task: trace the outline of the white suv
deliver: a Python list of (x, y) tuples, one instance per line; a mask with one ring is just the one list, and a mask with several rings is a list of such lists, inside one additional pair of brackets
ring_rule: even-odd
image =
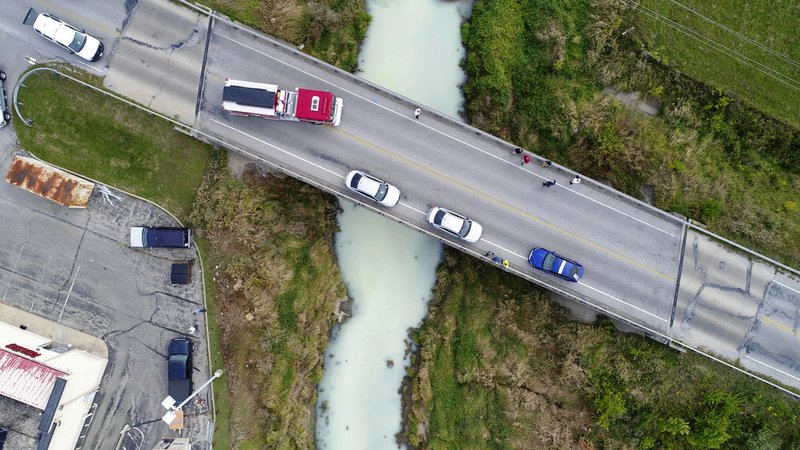
[[(60, 19), (52, 15), (45, 13), (40, 13), (36, 18), (32, 26), (34, 30), (45, 38), (84, 59), (91, 62), (97, 61), (103, 54), (104, 48), (103, 44), (97, 39), (76, 28)], [(29, 16), (36, 12), (31, 9), (28, 14)], [(25, 18), (27, 23), (28, 17)]]

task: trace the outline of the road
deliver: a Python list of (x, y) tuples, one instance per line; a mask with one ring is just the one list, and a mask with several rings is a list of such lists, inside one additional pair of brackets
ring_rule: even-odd
[[(85, 4), (100, 5), (89, 18), (97, 26), (86, 30), (114, 43), (93, 70), (106, 74), (138, 57), (143, 63), (135, 77), (128, 75), (124, 86), (111, 86), (171, 117), (179, 116), (198, 136), (260, 159), (321, 188), (361, 203), (343, 185), (343, 176), (352, 168), (359, 168), (397, 185), (402, 192), (401, 204), (390, 210), (367, 204), (363, 205), (422, 232), (434, 234), (447, 244), (480, 258), (489, 250), (511, 261), (510, 272), (589, 304), (611, 316), (629, 321), (658, 339), (722, 357), (800, 389), (800, 347), (798, 337), (800, 290), (796, 269), (781, 269), (689, 226), (679, 218), (654, 209), (587, 178), (577, 186), (568, 185), (575, 173), (556, 165), (544, 170), (535, 163), (523, 167), (511, 153), (513, 146), (424, 107), (419, 122), (411, 114), (418, 104), (308, 57), (273, 40), (214, 19), (210, 30), (203, 28), (209, 21), (163, 13), (164, 24), (148, 18), (149, 32), (132, 31), (139, 13), (136, 5), (87, 0)], [(277, 83), (286, 89), (298, 86), (330, 90), (344, 99), (345, 107), (341, 128), (226, 116), (220, 109), (222, 87), (225, 77)], [(24, 56), (65, 57), (70, 63), (83, 64), (9, 19), (20, 11), (20, 21), (28, 7), (14, 4), (12, 14), (0, 17), (1, 39), (22, 40), (0, 64), (14, 61), (10, 81), (22, 72)], [(454, 241), (428, 227), (424, 214), (434, 204), (465, 214), (484, 225), (484, 237), (474, 246)], [(533, 246), (544, 246), (585, 264), (587, 273), (581, 283), (567, 283), (533, 270), (525, 260)], [(185, 85), (169, 102), (158, 103), (152, 87), (174, 82), (177, 60), (187, 75)], [(39, 2), (69, 21), (81, 22), (80, 14), (57, 12), (72, 2)], [(144, 0), (153, 18), (160, 8), (175, 8), (173, 3)], [(198, 116), (185, 119), (184, 113), (199, 103)], [(126, 51), (119, 41), (136, 43), (136, 51)], [(559, 182), (550, 189), (541, 185), (548, 178)], [(170, 33), (158, 34), (157, 27), (170, 27)], [(156, 54), (170, 56), (159, 64)], [(106, 18), (103, 8), (108, 8), (113, 18)], [(129, 30), (137, 39), (125, 38)]]

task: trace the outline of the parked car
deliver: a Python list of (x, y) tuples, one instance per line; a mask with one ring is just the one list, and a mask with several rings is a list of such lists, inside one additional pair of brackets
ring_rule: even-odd
[(468, 219), (461, 215), (440, 207), (434, 205), (429, 211), (427, 217), (428, 222), (433, 226), (452, 235), (457, 238), (472, 243), (476, 242), (480, 239), (482, 232), (482, 226), (478, 223)]
[(358, 170), (353, 170), (347, 174), (345, 181), (346, 185), (349, 189), (362, 195), (387, 207), (393, 207), (398, 203), (400, 196), (400, 191), (394, 186)]
[(85, 30), (79, 30), (55, 16), (45, 13), (36, 15), (36, 10), (30, 9), (23, 23), (28, 23), (35, 14), (36, 18), (32, 25), (34, 30), (48, 40), (62, 47), (71, 53), (91, 62), (97, 61), (103, 55), (104, 47), (102, 43), (97, 39), (85, 33)]
[(168, 394), (174, 399), (175, 404), (179, 404), (188, 398), (193, 391), (192, 378), (192, 342), (185, 338), (175, 338), (169, 341), (168, 350)]
[(580, 264), (574, 261), (568, 259), (552, 251), (542, 248), (535, 248), (531, 250), (528, 260), (531, 266), (571, 282), (578, 282), (582, 277), (584, 273), (584, 267)]
[(157, 247), (174, 248), (190, 248), (192, 237), (192, 228), (170, 227), (144, 227), (131, 227), (130, 236), (130, 246), (134, 248), (153, 248)]
[(10, 121), (11, 117), (10, 111), (9, 111), (6, 93), (5, 86), (5, 81), (7, 77), (6, 73), (0, 70), (0, 112), (3, 114), (0, 118), (0, 128), (6, 125)]

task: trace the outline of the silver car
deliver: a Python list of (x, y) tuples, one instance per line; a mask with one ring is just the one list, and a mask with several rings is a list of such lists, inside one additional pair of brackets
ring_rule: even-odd
[(358, 170), (353, 170), (347, 174), (345, 181), (346, 185), (349, 189), (362, 195), (387, 207), (393, 207), (398, 203), (400, 196), (400, 191), (394, 186)]
[(473, 243), (478, 241), (482, 234), (482, 226), (478, 223), (471, 220), (461, 215), (440, 207), (434, 206), (429, 211), (427, 217), (428, 222), (433, 226), (454, 236), (467, 242)]

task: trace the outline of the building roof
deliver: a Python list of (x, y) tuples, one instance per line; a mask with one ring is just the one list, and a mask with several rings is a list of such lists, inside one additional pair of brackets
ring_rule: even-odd
[(48, 164), (30, 157), (16, 156), (5, 178), (6, 181), (13, 185), (27, 190), (35, 194), (65, 206), (73, 208), (85, 208), (89, 200), (95, 183), (84, 180)]
[(4, 349), (0, 349), (0, 394), (37, 408), (41, 410), (45, 409), (57, 378), (66, 376), (67, 373), (15, 354)]

